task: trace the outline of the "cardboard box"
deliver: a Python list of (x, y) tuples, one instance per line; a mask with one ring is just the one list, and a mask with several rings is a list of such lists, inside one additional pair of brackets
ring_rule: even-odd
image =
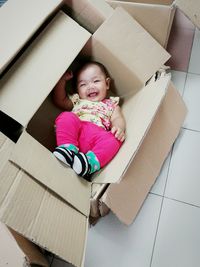
[[(0, 167), (0, 219), (12, 228), (35, 243), (76, 266), (83, 266), (90, 208), (91, 185), (76, 175), (72, 170), (65, 167), (56, 160), (51, 152), (54, 146), (55, 139), (53, 127), (55, 118), (60, 111), (53, 106), (51, 99), (51, 91), (63, 73), (78, 57), (89, 56), (106, 65), (111, 76), (115, 82), (115, 91), (123, 100), (123, 111), (127, 121), (127, 138), (119, 152), (109, 165), (95, 176), (93, 183), (98, 184), (110, 184), (100, 201), (110, 208), (125, 223), (131, 223), (142, 204), (162, 165), (180, 129), (186, 113), (186, 108), (181, 98), (170, 82), (170, 76), (166, 75), (155, 81), (145, 84), (162, 66), (169, 58), (169, 54), (123, 9), (117, 8), (101, 25), (92, 35), (63, 12), (58, 12), (51, 21), (3, 76), (0, 82), (0, 103), (1, 111), (14, 119), (23, 126), (24, 130), (17, 142), (13, 144), (5, 135), (0, 134), (0, 159), (2, 163)], [(159, 141), (160, 152), (155, 151), (155, 142)]]
[(119, 6), (123, 8), (153, 36), (165, 49), (167, 46), (168, 41), (175, 12), (175, 6), (173, 5), (150, 4), (146, 1), (145, 3), (137, 1), (135, 2), (107, 0), (106, 2), (113, 8), (115, 8)]
[(1, 238), (0, 249), (0, 265), (3, 267), (3, 266), (14, 267), (29, 267), (33, 266), (44, 267), (48, 267), (49, 265), (47, 260), (43, 254), (41, 252), (38, 247), (37, 247), (31, 242), (24, 238), (14, 231), (10, 229), (0, 222), (0, 234)]
[(196, 0), (186, 1), (188, 0), (130, 0), (120, 1), (116, 0), (114, 1), (121, 2), (126, 2), (135, 3), (148, 4), (159, 5), (170, 6), (174, 6), (180, 9), (194, 24), (196, 26), (199, 28), (200, 28), (200, 15), (199, 2)]

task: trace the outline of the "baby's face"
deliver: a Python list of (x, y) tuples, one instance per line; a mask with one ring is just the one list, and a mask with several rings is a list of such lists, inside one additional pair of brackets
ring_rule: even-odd
[(106, 78), (100, 67), (96, 65), (92, 64), (90, 65), (89, 65), (84, 69), (80, 72), (77, 78), (77, 88), (79, 95), (81, 99), (86, 99), (92, 101), (101, 101), (106, 98), (107, 92), (109, 88), (110, 80), (110, 78)]

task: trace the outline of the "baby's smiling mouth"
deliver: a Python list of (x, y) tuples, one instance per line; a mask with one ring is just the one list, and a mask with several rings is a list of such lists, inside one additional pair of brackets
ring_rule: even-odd
[(97, 96), (98, 94), (98, 92), (92, 92), (88, 94), (88, 97), (92, 98)]

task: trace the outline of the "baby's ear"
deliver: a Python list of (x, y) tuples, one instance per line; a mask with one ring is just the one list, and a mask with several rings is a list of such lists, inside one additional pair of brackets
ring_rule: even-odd
[(107, 77), (106, 80), (107, 90), (111, 89), (110, 88), (110, 85), (111, 81), (110, 77)]

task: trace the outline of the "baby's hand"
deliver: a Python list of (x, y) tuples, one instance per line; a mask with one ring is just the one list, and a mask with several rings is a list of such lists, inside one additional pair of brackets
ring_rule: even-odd
[(74, 94), (71, 98), (71, 100), (73, 103), (73, 105), (77, 104), (77, 102), (78, 104), (80, 99), (78, 94)]
[(65, 79), (63, 80), (68, 81), (73, 78), (73, 72), (72, 71), (68, 71), (64, 73), (62, 77), (62, 79)]
[(111, 129), (111, 133), (120, 141), (123, 142), (125, 139), (125, 134), (124, 130), (118, 127), (113, 126)]

